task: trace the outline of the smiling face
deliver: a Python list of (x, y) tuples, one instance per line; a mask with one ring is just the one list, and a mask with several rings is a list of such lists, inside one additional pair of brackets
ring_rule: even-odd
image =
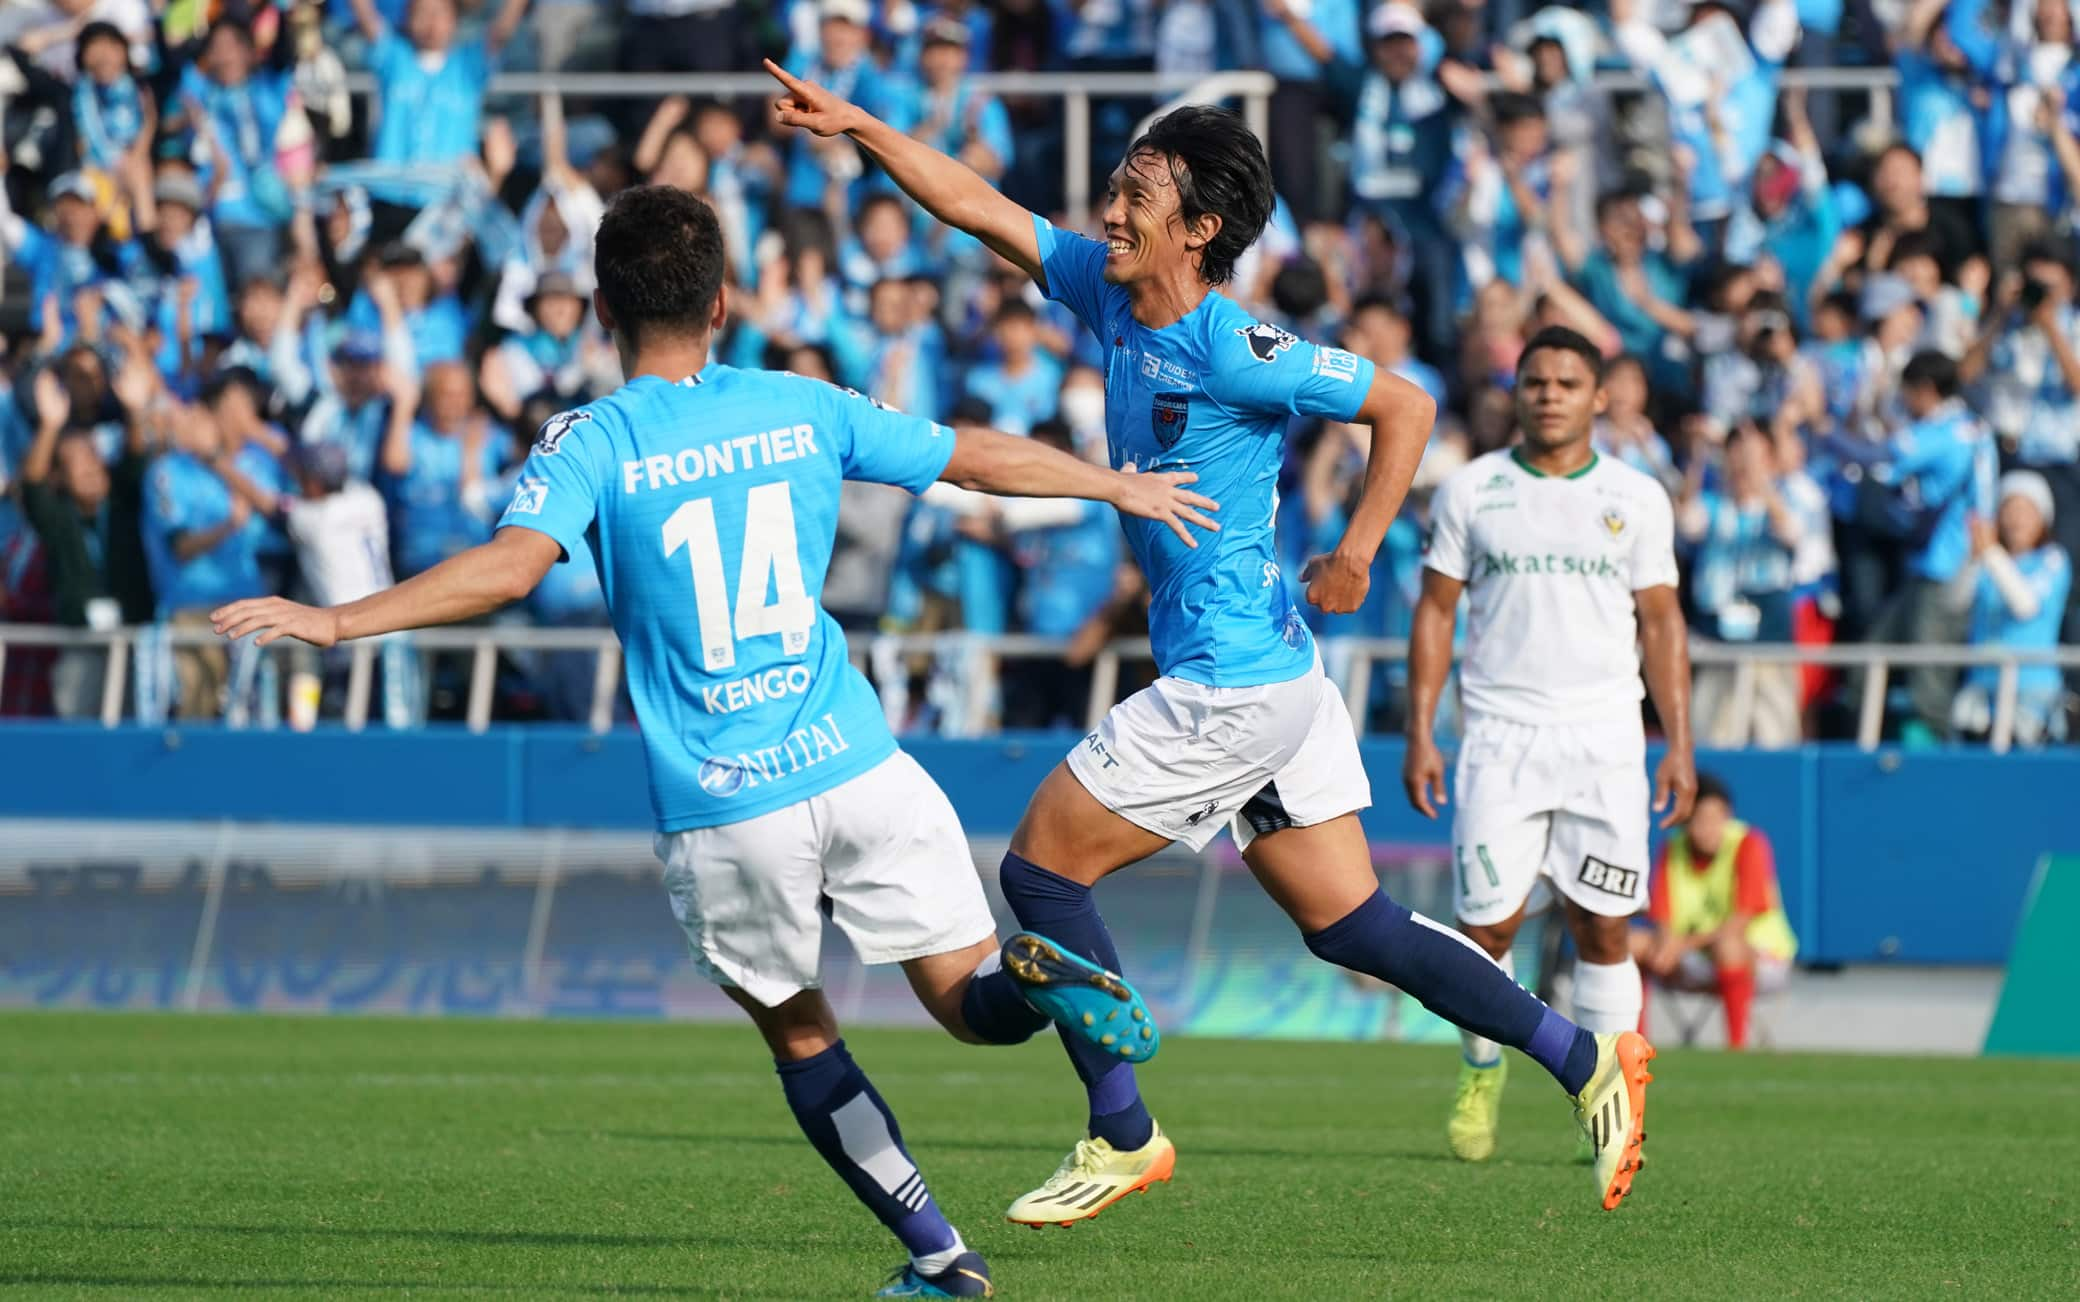
[(1149, 150), (1126, 158), (1108, 180), (1108, 198), (1102, 216), (1108, 249), (1102, 275), (1108, 282), (1125, 285), (1173, 273), (1181, 265), (1189, 266), (1219, 227), (1219, 218), (1202, 214), (1196, 231), (1187, 228), (1182, 216), (1180, 194), (1171, 159)]
[(1595, 417), (1604, 409), (1604, 394), (1590, 363), (1576, 351), (1546, 346), (1524, 357), (1516, 384), (1516, 420), (1528, 449), (1535, 454), (1552, 453), (1589, 438)]

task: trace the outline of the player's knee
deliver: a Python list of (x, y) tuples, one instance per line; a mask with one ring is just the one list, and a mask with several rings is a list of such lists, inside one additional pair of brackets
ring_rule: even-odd
[(1323, 929), (1302, 934), (1309, 951), (1324, 961), (1358, 971), (1372, 971), (1380, 954), (1397, 951), (1399, 947), (1395, 942), (1404, 928), (1414, 925), (1410, 911), (1379, 891), (1346, 917)]

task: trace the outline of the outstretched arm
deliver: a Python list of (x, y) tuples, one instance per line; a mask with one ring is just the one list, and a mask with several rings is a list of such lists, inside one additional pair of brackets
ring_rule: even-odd
[(562, 555), (561, 545), (546, 534), (524, 527), (505, 527), (487, 543), (466, 550), (397, 585), (352, 603), (329, 608), (307, 606), (276, 597), (240, 600), (214, 610), (211, 617), (215, 632), (234, 640), (258, 631), (257, 646), (288, 637), (322, 648), (355, 638), (470, 619), (490, 612), (531, 592)]
[(1018, 497), (1073, 497), (1108, 503), (1124, 514), (1166, 523), (1189, 548), (1199, 545), (1185, 524), (1216, 532), (1220, 527), (1204, 513), (1218, 511), (1217, 503), (1184, 487), (1198, 478), (1191, 472), (1122, 473), (1104, 468), (1029, 439), (988, 430), (958, 432), (955, 449), (938, 479), (974, 491)]
[(768, 59), (765, 68), (788, 92), (774, 104), (779, 123), (802, 128), (824, 137), (845, 134), (880, 165), (901, 188), (939, 221), (974, 236), (1037, 281), (1044, 281), (1033, 215), (1001, 194), (973, 169), (917, 140), (817, 84), (796, 78)]

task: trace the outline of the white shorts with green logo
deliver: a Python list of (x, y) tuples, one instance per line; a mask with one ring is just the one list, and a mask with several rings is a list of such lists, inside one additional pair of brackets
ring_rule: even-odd
[(1648, 828), (1650, 796), (1642, 729), (1637, 720), (1536, 726), (1488, 716), (1470, 717), (1458, 755), (1453, 786), (1453, 863), (1455, 915), (1461, 922), (1474, 925), (1500, 924), (1527, 906), (1544, 908), (1553, 892), (1600, 916), (1630, 916), (1646, 907), (1648, 884)]

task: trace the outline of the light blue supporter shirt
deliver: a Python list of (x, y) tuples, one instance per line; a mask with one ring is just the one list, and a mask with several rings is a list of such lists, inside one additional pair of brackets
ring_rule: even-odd
[(1892, 470), (1898, 483), (1912, 483), (1922, 509), (1940, 513), (1926, 542), (1908, 556), (1908, 569), (1918, 577), (1942, 581), (1950, 579), (1970, 558), (1969, 522), (1972, 516), (1991, 517), (1994, 510), (1994, 447), (1984, 428), (1959, 400), (1952, 399), (1894, 436)]
[(867, 771), (896, 751), (878, 696), (849, 660), (841, 628), (820, 606), (845, 478), (893, 484), (918, 493), (941, 475), (955, 448), (952, 431), (819, 381), (714, 363), (680, 383), (640, 376), (607, 397), (551, 419), (538, 437), (500, 525), (530, 528), (555, 539), (569, 556), (589, 544), (626, 658), (631, 693), (646, 748), (654, 813), (662, 833), (736, 822), (811, 798)]
[(183, 610), (208, 609), (232, 600), (262, 595), (253, 530), (243, 528), (230, 534), (210, 550), (183, 562), (175, 554), (174, 543), (181, 534), (212, 529), (223, 523), (232, 513), (232, 491), (214, 471), (185, 451), (172, 451), (156, 459), (146, 478), (143, 542), (159, 616), (163, 619)]
[(369, 65), (377, 82), (381, 116), (370, 154), (376, 161), (390, 163), (459, 164), (477, 153), (484, 95), (498, 63), (484, 39), (456, 40), (440, 56), (423, 55), (407, 38), (387, 27), (370, 48)]
[[(2071, 563), (2064, 549), (2052, 541), (2033, 550), (2013, 557), (2017, 570), (2038, 598), (2038, 610), (2026, 620), (2013, 616), (1990, 575), (1981, 569), (1975, 585), (1969, 640), (1973, 646), (2049, 649), (2057, 647), (2072, 580)], [(2057, 693), (2063, 680), (2060, 669), (2054, 664), (2026, 664), (2018, 667), (2017, 689), (2025, 693)], [(1991, 691), (1998, 687), (1998, 665), (1979, 665), (1967, 670), (1966, 683)]]
[(1209, 293), (1185, 318), (1158, 330), (1135, 321), (1126, 289), (1104, 281), (1105, 245), (1034, 218), (1046, 295), (1069, 306), (1106, 349), (1107, 439), (1111, 464), (1148, 471), (1192, 470), (1200, 477), (1193, 488), (1221, 504), (1219, 533), (1193, 530), (1199, 546), (1187, 547), (1166, 525), (1134, 518), (1124, 520), (1125, 536), (1151, 587), (1150, 632), (1160, 673), (1217, 688), (1289, 681), (1309, 671), (1316, 658), (1312, 638), (1279, 573), (1275, 540), (1277, 485), (1288, 418), (1298, 415), (1351, 421), (1374, 379), (1372, 362), (1338, 349), (1319, 347), (1258, 321), (1222, 295)]

